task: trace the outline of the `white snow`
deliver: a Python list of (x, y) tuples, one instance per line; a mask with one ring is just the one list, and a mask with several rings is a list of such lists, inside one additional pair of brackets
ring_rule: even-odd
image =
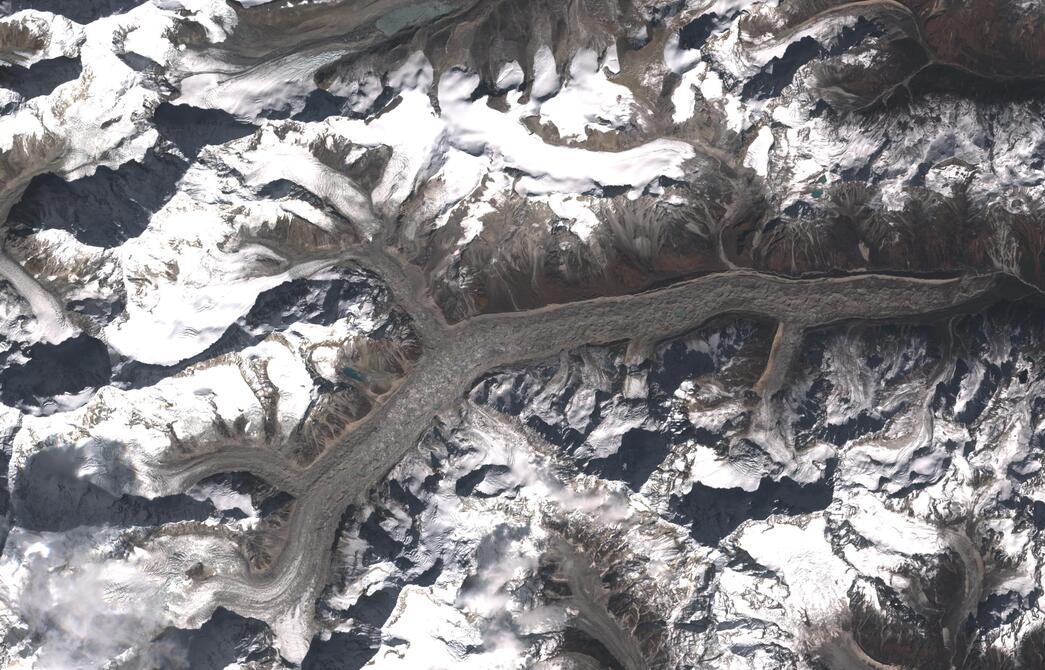
[(221, 511), (239, 510), (249, 518), (258, 516), (258, 510), (254, 507), (251, 496), (247, 493), (238, 492), (227, 485), (212, 483), (199, 483), (186, 491), (186, 495), (200, 501), (210, 501), (216, 510)]
[[(273, 275), (252, 277), (226, 277), (219, 283), (215, 283), (216, 268), (209, 268), (205, 265), (190, 265), (171, 282), (151, 272), (149, 266), (137, 265), (138, 259), (127, 258), (124, 263), (128, 270), (153, 284), (151, 292), (143, 293), (140, 284), (127, 283), (133, 298), (129, 298), (124, 318), (107, 326), (104, 331), (106, 340), (116, 351), (142, 362), (159, 365), (172, 365), (195, 355), (219, 339), (229, 325), (247, 313), (260, 293), (296, 278), (310, 276), (331, 265), (331, 261), (310, 261)], [(251, 263), (243, 258), (238, 262), (226, 262), (221, 269), (250, 267)]]
[(828, 620), (847, 607), (847, 591), (852, 579), (849, 567), (834, 554), (826, 536), (826, 520), (822, 517), (815, 517), (800, 525), (782, 522), (752, 525), (743, 531), (738, 541), (739, 545), (758, 562), (779, 574), (789, 589), (789, 597), (785, 604), (796, 624), (805, 616), (822, 621)]
[(562, 138), (586, 139), (590, 128), (610, 131), (626, 127), (633, 117), (634, 96), (627, 87), (610, 82), (599, 62), (598, 54), (593, 49), (581, 49), (574, 56), (570, 66), (570, 76), (557, 95), (540, 105), (541, 120), (554, 123)]
[(375, 234), (379, 223), (371, 209), (369, 195), (361, 192), (352, 181), (341, 172), (319, 162), (306, 148), (276, 141), (251, 155), (250, 165), (246, 167), (245, 176), (248, 184), (260, 187), (277, 180), (284, 179), (294, 182), (320, 197), (354, 225), (367, 239)]
[[(313, 345), (324, 341), (341, 342), (363, 325), (350, 315), (328, 327), (315, 326), (290, 329), (233, 355), (223, 356), (143, 388), (123, 390), (111, 386), (103, 387), (82, 406), (74, 410), (45, 417), (27, 416), (13, 442), (14, 461), (21, 463), (44, 445), (67, 444), (80, 450), (85, 462), (80, 474), (116, 496), (129, 493), (151, 497), (179, 493), (154, 466), (169, 455), (175, 441), (195, 450), (210, 451), (223, 447), (229, 439), (218, 427), (242, 425), (242, 439), (258, 444), (266, 444), (265, 422), (267, 409), (260, 400), (269, 391), (275, 394), (275, 434), (271, 439), (278, 441), (290, 435), (307, 414), (313, 398), (314, 385), (309, 368)], [(124, 462), (137, 474), (133, 480), (111, 469), (116, 462)]]
[(559, 88), (560, 82), (553, 53), (547, 45), (543, 45), (535, 52), (533, 64), (534, 79), (531, 88), (531, 97), (542, 100), (554, 94)]
[(555, 214), (571, 222), (570, 230), (582, 240), (587, 240), (593, 231), (599, 226), (600, 222), (594, 211), (592, 199), (586, 196), (579, 196), (560, 194), (552, 194), (541, 199), (547, 203)]
[(346, 51), (333, 49), (314, 52), (295, 53), (273, 60), (264, 62), (243, 72), (224, 73), (225, 64), (208, 60), (202, 55), (189, 55), (180, 66), (188, 72), (195, 72), (182, 79), (179, 97), (174, 100), (179, 104), (186, 104), (202, 108), (221, 109), (240, 118), (251, 120), (258, 118), (265, 109), (272, 108), (296, 113), (303, 109), (306, 96), (314, 89), (313, 75), (317, 70), (338, 60)]
[(678, 74), (682, 74), (689, 70), (701, 61), (701, 51), (696, 49), (690, 50), (684, 49), (680, 47), (680, 39), (678, 33), (673, 33), (665, 43), (663, 54), (664, 62), (671, 72)]
[(385, 643), (365, 668), (416, 670), (441, 670), (448, 668), (483, 670), (520, 668), (521, 644), (509, 644), (511, 638), (505, 637), (500, 644), (486, 646), (485, 651), (468, 653), (468, 648), (483, 646), (484, 634), (480, 627), (463, 612), (456, 608), (452, 600), (448, 602), (441, 601), (429, 590), (409, 584), (401, 593), (395, 610), (383, 629)]
[(711, 488), (722, 489), (739, 488), (750, 493), (757, 490), (764, 476), (763, 472), (756, 470), (745, 470), (726, 459), (721, 458), (715, 451), (699, 444), (692, 451), (692, 462), (690, 466), (692, 480), (700, 483)]
[(8, 281), (12, 286), (29, 304), (35, 316), (37, 324), (36, 332), (41, 341), (51, 343), (59, 343), (77, 334), (77, 329), (70, 324), (61, 303), (47, 291), (19, 265), (0, 250), (0, 276)]
[(739, 96), (726, 92), (721, 78), (717, 72), (710, 68), (707, 62), (702, 61), (683, 74), (679, 83), (672, 95), (672, 102), (674, 107), (673, 120), (677, 123), (682, 123), (693, 117), (697, 102), (695, 91), (699, 90), (704, 101), (722, 114), (727, 128), (739, 133), (747, 124), (747, 113)]
[(750, 145), (744, 160), (744, 165), (751, 168), (758, 174), (763, 177), (767, 176), (770, 157), (769, 156), (770, 150), (773, 146), (774, 142), (774, 138), (772, 130), (769, 126), (763, 126), (759, 131), (756, 137)]
[(435, 173), (440, 164), (442, 153), (446, 150), (445, 123), (435, 113), (426, 94), (420, 89), (406, 89), (401, 94), (401, 102), (395, 109), (369, 124), (345, 119), (333, 119), (329, 121), (330, 128), (336, 133), (364, 146), (386, 145), (393, 148), (393, 158), (370, 196), (378, 213), (387, 216), (393, 216), (418, 185)]
[(512, 61), (503, 65), (500, 70), (495, 81), (495, 85), (498, 90), (505, 91), (516, 88), (523, 84), (525, 79), (525, 75), (523, 69), (517, 61)]
[(681, 141), (658, 139), (632, 149), (616, 153), (592, 151), (546, 144), (538, 137), (530, 133), (509, 113), (505, 114), (489, 108), (482, 99), (471, 103), (468, 99), (479, 83), (478, 76), (458, 71), (451, 71), (444, 74), (439, 83), (439, 100), (452, 135), (454, 145), (470, 154), (490, 153), (496, 164), (517, 168), (527, 174), (518, 181), (516, 189), (520, 194), (586, 193), (600, 186), (629, 186), (639, 190), (659, 176), (682, 178), (682, 163), (695, 155), (692, 146)]

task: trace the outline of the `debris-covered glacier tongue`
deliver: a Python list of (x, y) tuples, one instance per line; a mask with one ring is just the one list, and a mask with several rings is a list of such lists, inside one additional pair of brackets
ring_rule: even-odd
[(0, 0), (0, 667), (16, 669), (552, 669), (1035, 670), (1045, 667), (1043, 430), (1045, 289), (1045, 8), (1030, 1), (816, 0)]

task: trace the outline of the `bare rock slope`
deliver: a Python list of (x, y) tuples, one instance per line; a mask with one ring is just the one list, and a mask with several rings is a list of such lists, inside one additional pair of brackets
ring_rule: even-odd
[(0, 666), (8, 668), (810, 669), (1045, 668), (1045, 481), (1042, 477), (1045, 311), (1045, 8), (1032, 1), (807, 0), (0, 0)]

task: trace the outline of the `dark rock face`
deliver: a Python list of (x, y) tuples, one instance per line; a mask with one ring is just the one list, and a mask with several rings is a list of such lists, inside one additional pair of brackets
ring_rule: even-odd
[(653, 387), (667, 394), (673, 393), (683, 381), (710, 372), (714, 369), (714, 364), (710, 355), (705, 352), (689, 349), (682, 343), (674, 342), (663, 352), (658, 363), (651, 372), (649, 380)]
[(402, 553), (405, 547), (402, 543), (388, 534), (380, 525), (384, 515), (375, 512), (369, 516), (360, 527), (359, 536), (368, 543), (370, 552), (374, 558), (388, 560), (394, 559)]
[(147, 0), (76, 0), (75, 2), (67, 0), (0, 0), (0, 15), (7, 15), (16, 12), (29, 9), (50, 12), (64, 16), (78, 23), (88, 23), (107, 16), (124, 13), (144, 3)]
[(90, 388), (98, 388), (107, 384), (112, 373), (108, 351), (103, 342), (84, 334), (57, 344), (36, 343), (28, 347), (25, 352), (28, 361), (20, 364), (9, 364), (0, 371), (0, 401), (11, 406), (39, 406), (42, 401), (64, 394), (74, 394)]
[(599, 667), (608, 670), (624, 670), (621, 664), (606, 647), (607, 646), (586, 632), (577, 628), (571, 627), (564, 631), (562, 654), (568, 656), (574, 654), (582, 655), (593, 662)]
[(13, 65), (0, 68), (0, 88), (7, 88), (13, 90), (26, 99), (49, 94), (58, 86), (66, 82), (77, 79), (82, 71), (82, 64), (78, 58), (59, 57), (40, 61), (28, 67)]
[(700, 49), (712, 33), (718, 29), (723, 17), (718, 16), (715, 12), (711, 12), (700, 16), (686, 24), (679, 32), (679, 46), (684, 49)]
[(236, 120), (233, 116), (221, 110), (201, 109), (186, 105), (175, 105), (164, 102), (156, 108), (154, 122), (159, 133), (174, 143), (188, 157), (195, 157), (205, 146), (219, 144), (251, 135), (257, 130), (254, 125)]
[(475, 494), (482, 496), (491, 494), (482, 491), (476, 492), (476, 488), (481, 484), (488, 479), (492, 479), (499, 475), (503, 475), (511, 470), (505, 466), (497, 465), (485, 465), (472, 472), (458, 479), (455, 488), (458, 495), (467, 496)]
[(322, 89), (316, 89), (307, 96), (304, 107), (301, 111), (293, 116), (294, 120), (306, 122), (317, 122), (332, 116), (345, 116), (355, 118), (365, 118), (377, 113), (391, 103), (396, 95), (394, 89), (385, 86), (369, 108), (358, 113), (352, 109), (350, 101), (346, 98), (332, 94)]
[(588, 461), (585, 470), (600, 477), (625, 481), (631, 489), (638, 491), (651, 475), (663, 461), (669, 451), (669, 436), (656, 432), (640, 429), (629, 430), (623, 437), (620, 448), (613, 456)]
[(881, 36), (881, 29), (861, 16), (852, 27), (845, 27), (827, 49), (812, 37), (805, 37), (789, 44), (782, 56), (773, 58), (755, 75), (748, 80), (742, 89), (742, 96), (746, 98), (765, 99), (779, 97), (786, 87), (792, 84), (799, 68), (815, 59), (839, 55), (859, 44), (868, 36)]
[(66, 531), (81, 526), (156, 526), (177, 521), (202, 521), (215, 513), (212, 506), (183, 495), (170, 496), (151, 500), (131, 495), (115, 496), (77, 475), (83, 464), (82, 456), (73, 449), (44, 449), (32, 456), (16, 482), (13, 494), (13, 506), (15, 521), (18, 526), (32, 530), (54, 532)]
[(319, 280), (297, 279), (260, 294), (244, 321), (244, 328), (249, 331), (266, 332), (285, 329), (300, 322), (322, 325), (330, 325), (345, 316), (347, 308), (363, 295), (371, 295), (378, 299), (374, 284), (363, 274), (346, 271), (344, 279), (325, 279)]
[(125, 309), (126, 305), (121, 295), (112, 300), (91, 298), (72, 300), (66, 306), (68, 311), (82, 316), (99, 327), (103, 327), (108, 324)]
[(8, 468), (10, 457), (6, 451), (0, 449), (0, 553), (2, 553), (7, 536), (12, 524), (11, 496), (8, 475)]
[[(294, 498), (289, 494), (277, 489), (257, 476), (244, 472), (221, 473), (199, 481), (199, 486), (204, 487), (213, 485), (222, 487), (237, 493), (248, 495), (252, 504), (263, 518), (275, 513), (291, 502)], [(224, 514), (240, 518), (244, 516), (240, 509), (224, 510)]]
[(375, 654), (377, 650), (373, 645), (373, 641), (367, 636), (362, 634), (334, 632), (328, 640), (314, 640), (301, 666), (302, 670), (358, 670), (366, 665)]
[(189, 646), (189, 656), (190, 667), (205, 670), (224, 668), (230, 663), (238, 661), (243, 662), (271, 658), (271, 652), (261, 645), (259, 649), (251, 649), (253, 642), (257, 643), (266, 640), (267, 626), (257, 620), (245, 618), (219, 607), (209, 622), (202, 627)]
[(180, 651), (180, 658), (173, 662), (173, 669), (210, 670), (223, 670), (234, 663), (263, 663), (270, 667), (282, 667), (277, 655), (271, 649), (271, 632), (265, 624), (257, 620), (243, 617), (219, 606), (210, 619), (197, 630), (170, 629), (164, 633), (158, 642)]
[(360, 598), (358, 602), (344, 612), (345, 614), (361, 624), (361, 629), (376, 631), (383, 626), (394, 610), (401, 589), (387, 588)]
[(783, 55), (770, 61), (759, 74), (748, 80), (742, 91), (742, 95), (746, 98), (766, 99), (779, 96), (785, 87), (791, 84), (798, 68), (807, 63), (821, 53), (820, 45), (811, 37), (806, 37), (796, 42), (790, 44)]
[[(67, 667), (308, 669), (522, 667), (598, 670), (757, 668), (840, 670), (878, 665), (929, 670), (1045, 669), (1045, 308), (1045, 40), (1045, 11), (1036, 0), (805, 0), (698, 3), (681, 0), (276, 0), (0, 0), (0, 274), (0, 430), (0, 665)], [(186, 219), (206, 210), (208, 233), (164, 219), (165, 242), (148, 233), (174, 197)], [(55, 304), (78, 335), (56, 345), (33, 341)], [(296, 277), (263, 293), (250, 281), (262, 275)], [(183, 614), (199, 631), (166, 628)]]
[(106, 248), (117, 247), (127, 240), (138, 236), (145, 230), (152, 214), (159, 210), (175, 192), (177, 183), (188, 167), (186, 162), (171, 155), (150, 150), (141, 162), (128, 162), (115, 169), (100, 166), (93, 175), (69, 182), (49, 173), (35, 177), (10, 213), (13, 233), (25, 235), (39, 230), (56, 229), (66, 230), (84, 244)]
[(714, 489), (698, 482), (694, 484), (690, 492), (680, 499), (674, 500), (674, 508), (682, 521), (690, 525), (694, 538), (705, 545), (715, 546), (747, 519), (765, 520), (771, 514), (801, 515), (811, 513), (825, 509), (831, 502), (833, 485), (830, 470), (821, 482), (803, 485), (786, 478), (776, 481), (764, 479), (755, 491), (748, 492), (738, 488), (724, 489)]
[[(155, 148), (149, 150), (141, 161), (130, 161), (114, 169), (102, 166), (92, 175), (68, 182), (52, 174), (43, 174), (33, 179), (9, 215), (12, 235), (27, 235), (39, 230), (58, 229), (68, 231), (84, 244), (106, 248), (116, 247), (141, 234), (148, 225), (150, 219), (175, 193), (178, 183), (190, 164), (172, 153)], [(236, 120), (224, 112), (163, 103), (155, 111), (154, 122), (159, 133), (176, 145), (189, 160), (194, 159), (204, 146), (222, 143), (252, 134), (256, 127)], [(15, 74), (5, 75), (6, 70), (0, 70), (0, 86), (5, 85), (4, 76), (12, 77), (38, 88), (46, 87), (51, 80), (62, 75), (79, 74), (79, 60), (52, 59), (36, 64), (20, 80)]]

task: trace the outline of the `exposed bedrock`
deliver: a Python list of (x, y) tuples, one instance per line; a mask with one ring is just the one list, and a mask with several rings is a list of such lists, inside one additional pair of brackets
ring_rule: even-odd
[[(301, 476), (303, 495), (291, 514), (289, 540), (269, 574), (250, 581), (230, 581), (220, 588), (220, 602), (245, 616), (269, 617), (319, 593), (328, 567), (323, 548), (331, 545), (341, 509), (371, 488), (411, 447), (432, 416), (460, 397), (480, 374), (494, 366), (544, 357), (580, 341), (601, 344), (632, 338), (679, 335), (722, 313), (751, 314), (779, 319), (802, 318), (812, 325), (867, 318), (867, 304), (877, 305), (876, 316), (884, 321), (960, 311), (992, 299), (1006, 282), (990, 276), (952, 280), (920, 280), (874, 276), (807, 281), (818, 288), (815, 304), (801, 282), (750, 274), (712, 275), (638, 296), (570, 304), (524, 314), (482, 317), (451, 328), (456, 337), (442, 338), (423, 353), (412, 374), (392, 399), (358, 428), (345, 445), (326, 454)], [(176, 474), (186, 482), (229, 467), (223, 455), (218, 454)], [(299, 648), (284, 648), (285, 654), (304, 654)]]
[(1044, 523), (1045, 274), (1045, 16), (1036, 2), (585, 0), (152, 0), (0, 0), (0, 667), (572, 669), (1041, 668)]

